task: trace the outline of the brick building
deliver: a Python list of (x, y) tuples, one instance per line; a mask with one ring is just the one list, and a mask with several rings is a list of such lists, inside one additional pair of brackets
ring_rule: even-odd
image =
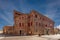
[[(7, 27), (4, 27), (4, 34), (5, 34), (5, 28), (6, 28), (6, 34), (8, 31), (10, 31), (8, 34), (13, 34), (13, 35), (28, 35), (28, 34), (41, 34), (42, 35), (42, 34), (54, 34), (54, 21), (53, 21), (47, 17), (39, 13), (40, 12), (34, 11), (33, 9), (29, 14), (25, 14), (17, 11), (18, 11), (14, 10), (14, 26), (12, 28), (9, 28), (9, 25), (8, 28)], [(11, 31), (13, 31), (12, 33)], [(8, 30), (11, 29), (11, 30)], [(9, 28), (9, 29), (8, 29)], [(10, 32), (11, 32), (11, 33)]]

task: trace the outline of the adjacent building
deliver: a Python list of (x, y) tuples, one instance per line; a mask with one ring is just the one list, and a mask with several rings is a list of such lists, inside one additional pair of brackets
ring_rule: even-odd
[(10, 26), (5, 26), (3, 30), (3, 33), (6, 34), (21, 35), (31, 35), (38, 34), (42, 35), (47, 34), (54, 34), (54, 21), (53, 21), (49, 18), (34, 10), (33, 10), (29, 13), (27, 14), (19, 12), (15, 10), (14, 11), (14, 24), (11, 28)]
[(60, 34), (60, 29), (56, 28), (54, 28), (54, 33), (56, 34)]

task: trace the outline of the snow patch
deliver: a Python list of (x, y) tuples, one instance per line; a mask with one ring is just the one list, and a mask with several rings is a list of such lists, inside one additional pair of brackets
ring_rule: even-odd
[(0, 37), (0, 39), (3, 39), (5, 37)]
[(60, 34), (57, 34), (53, 35), (44, 35), (40, 37), (47, 38), (56, 39), (60, 39)]

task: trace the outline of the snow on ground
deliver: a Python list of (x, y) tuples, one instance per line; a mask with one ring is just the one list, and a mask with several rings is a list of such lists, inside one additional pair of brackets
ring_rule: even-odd
[(55, 39), (60, 39), (60, 34), (57, 34), (53, 35), (46, 35), (40, 36), (44, 38)]
[[(26, 36), (26, 38), (28, 38), (36, 40), (41, 40), (39, 39), (44, 40), (42, 39), (46, 40), (44, 39), (49, 40), (56, 40), (60, 39), (60, 34), (56, 34), (54, 35), (43, 35), (39, 37), (38, 35), (28, 36)], [(6, 37), (4, 35), (0, 35), (0, 39), (2, 39)], [(19, 36), (16, 38), (20, 39), (18, 38), (23, 38), (24, 37), (25, 38), (25, 36)], [(15, 37), (16, 39), (15, 35), (14, 37), (12, 35), (12, 39)], [(5, 38), (9, 38), (11, 37), (7, 37)]]
[(0, 39), (2, 39), (6, 37), (2, 34), (0, 34)]
[(1, 31), (0, 29), (0, 33), (3, 33), (2, 29)]
[(0, 37), (0, 39), (3, 39), (5, 37)]
[(3, 33), (2, 35), (3, 31), (1, 30), (0, 30), (0, 39), (3, 39), (4, 37)]

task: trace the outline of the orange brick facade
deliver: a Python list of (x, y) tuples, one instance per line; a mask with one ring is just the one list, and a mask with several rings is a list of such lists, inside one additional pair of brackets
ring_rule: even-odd
[[(11, 34), (16, 35), (31, 35), (34, 34), (32, 35), (37, 34), (42, 34), (40, 35), (45, 34), (54, 34), (54, 22), (52, 20), (45, 16), (33, 10), (29, 13), (31, 14), (26, 14), (16, 11), (14, 11), (14, 26), (12, 27), (13, 31), (13, 33)], [(6, 28), (5, 26), (4, 30)], [(6, 31), (8, 29), (7, 27)], [(9, 33), (8, 32), (8, 34), (9, 34)]]

